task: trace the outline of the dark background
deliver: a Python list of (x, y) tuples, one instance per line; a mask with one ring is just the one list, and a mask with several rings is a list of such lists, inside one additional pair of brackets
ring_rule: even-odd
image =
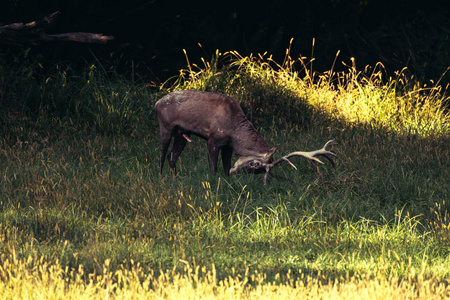
[[(33, 21), (58, 10), (62, 13), (55, 25), (47, 29), (46, 33), (57, 33), (81, 31), (113, 35), (116, 40), (106, 45), (95, 45), (55, 42), (31, 46), (32, 53), (39, 53), (47, 62), (68, 61), (77, 64), (95, 59), (111, 61), (128, 68), (133, 64), (145, 72), (162, 80), (177, 74), (179, 69), (187, 67), (182, 49), (186, 49), (191, 62), (199, 62), (200, 57), (210, 58), (218, 48), (221, 52), (236, 50), (243, 55), (267, 52), (274, 55), (276, 61), (281, 63), (290, 39), (294, 37), (291, 56), (296, 59), (300, 54), (311, 59), (312, 41), (315, 37), (314, 58), (314, 68), (320, 72), (330, 69), (339, 49), (338, 67), (342, 66), (341, 61), (350, 64), (350, 57), (355, 57), (358, 70), (381, 61), (390, 75), (406, 66), (420, 81), (438, 80), (450, 64), (450, 1), (324, 0), (221, 1), (217, 2), (150, 0), (74, 0), (70, 1), (2, 0), (0, 4), (0, 26), (11, 23)], [(0, 46), (4, 49), (18, 46), (4, 43)], [(442, 82), (450, 82), (447, 74)]]

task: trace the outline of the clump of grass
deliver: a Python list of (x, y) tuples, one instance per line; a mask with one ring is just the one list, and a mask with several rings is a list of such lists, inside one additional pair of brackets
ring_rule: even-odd
[(439, 81), (431, 86), (423, 85), (414, 80), (414, 76), (408, 77), (406, 69), (397, 72), (395, 78), (391, 77), (387, 78), (384, 66), (380, 63), (373, 68), (368, 66), (362, 71), (357, 70), (354, 57), (347, 71), (335, 72), (333, 67), (330, 71), (320, 74), (309, 68), (313, 60), (302, 57), (292, 59), (290, 47), (282, 64), (276, 63), (271, 56), (263, 55), (245, 57), (234, 51), (222, 54), (218, 51), (210, 63), (203, 59), (203, 67), (188, 63), (188, 69), (182, 70), (175, 89), (195, 89), (221, 92), (234, 96), (239, 99), (244, 107), (248, 107), (251, 117), (254, 112), (270, 113), (292, 122), (314, 124), (324, 121), (324, 117), (356, 125), (366, 124), (375, 128), (385, 128), (395, 133), (407, 135), (434, 136), (434, 135), (447, 136), (450, 131), (450, 115), (447, 109), (449, 99), (442, 90)]
[(450, 115), (447, 108), (449, 97), (442, 93), (442, 88), (438, 83), (429, 87), (416, 82), (413, 77), (408, 77), (406, 68), (396, 73), (396, 78), (386, 78), (384, 67), (380, 62), (374, 68), (366, 67), (364, 71), (357, 71), (355, 61), (352, 57), (352, 65), (348, 67), (348, 71), (335, 74), (331, 71), (321, 75), (315, 85), (309, 98), (315, 107), (320, 107), (337, 118), (341, 119), (350, 124), (365, 124), (378, 128), (385, 128), (398, 134), (408, 135), (433, 136), (437, 135), (446, 136), (450, 131)]

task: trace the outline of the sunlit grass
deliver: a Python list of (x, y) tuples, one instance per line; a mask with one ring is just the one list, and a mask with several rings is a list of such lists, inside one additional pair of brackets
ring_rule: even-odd
[[(274, 110), (281, 116), (294, 121), (303, 121), (311, 116), (310, 108), (346, 123), (358, 125), (366, 124), (375, 128), (384, 128), (399, 134), (416, 134), (421, 136), (448, 135), (450, 131), (449, 97), (444, 94), (439, 82), (429, 85), (416, 82), (414, 76), (407, 75), (407, 68), (397, 72), (395, 78), (387, 77), (384, 66), (380, 63), (373, 67), (368, 66), (362, 71), (358, 71), (354, 57), (346, 71), (338, 72), (332, 70), (322, 73), (317, 73), (310, 69), (313, 60), (305, 57), (291, 58), (289, 48), (282, 64), (276, 63), (271, 56), (261, 55), (244, 57), (233, 51), (222, 54), (218, 51), (211, 62), (202, 60), (204, 66), (190, 65), (188, 69), (182, 71), (178, 82), (179, 88), (211, 90), (233, 95), (241, 100), (242, 104), (254, 110)], [(225, 66), (219, 68), (220, 63)]]
[[(448, 102), (449, 98), (441, 93), (441, 86), (435, 85), (430, 87), (422, 86), (406, 75), (404, 70), (397, 73), (396, 78), (385, 78), (383, 65), (379, 64), (372, 70), (367, 67), (364, 72), (358, 72), (354, 64), (349, 67), (349, 71), (336, 74), (328, 73), (322, 75), (318, 84), (311, 102), (316, 106), (324, 109), (335, 116), (353, 124), (369, 124), (376, 127), (383, 127), (399, 134), (416, 134), (421, 136), (444, 135), (449, 133), (450, 116), (445, 106)], [(332, 94), (326, 93), (330, 88), (329, 82), (338, 81), (337, 86), (332, 88)], [(321, 96), (321, 91), (325, 89), (326, 97)], [(332, 75), (337, 76), (335, 80)]]
[(359, 299), (363, 298), (368, 299), (441, 299), (449, 297), (450, 289), (447, 282), (435, 277), (426, 277), (420, 272), (412, 271), (401, 278), (395, 274), (386, 275), (382, 272), (378, 272), (374, 275), (344, 275), (334, 280), (327, 280), (321, 276), (320, 272), (315, 276), (298, 273), (294, 278), (292, 272), (282, 275), (284, 279), (280, 283), (280, 274), (276, 275), (274, 280), (267, 280), (266, 274), (258, 272), (250, 273), (247, 269), (244, 274), (234, 274), (222, 279), (217, 278), (215, 265), (208, 267), (190, 266), (187, 262), (182, 273), (177, 273), (172, 270), (161, 272), (157, 275), (152, 272), (145, 272), (140, 264), (134, 264), (131, 269), (122, 268), (111, 272), (108, 259), (102, 265), (102, 271), (98, 274), (85, 274), (83, 266), (79, 265), (76, 269), (70, 269), (59, 264), (49, 265), (44, 258), (20, 260), (13, 256), (5, 260), (0, 267), (0, 296), (4, 299), (106, 299), (110, 298), (119, 299), (181, 299), (271, 299), (275, 297), (279, 299)]

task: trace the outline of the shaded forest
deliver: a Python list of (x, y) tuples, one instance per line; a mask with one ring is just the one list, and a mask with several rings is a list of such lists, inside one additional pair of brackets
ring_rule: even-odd
[[(55, 11), (61, 11), (61, 16), (55, 26), (48, 28), (49, 33), (80, 31), (100, 33), (115, 36), (114, 41), (103, 46), (55, 42), (32, 46), (32, 53), (38, 53), (50, 62), (66, 60), (76, 64), (95, 59), (107, 59), (128, 68), (132, 63), (143, 71), (164, 80), (187, 65), (182, 49), (186, 49), (191, 61), (198, 62), (200, 57), (211, 57), (217, 48), (221, 51), (236, 50), (243, 55), (267, 52), (274, 55), (277, 61), (282, 60), (290, 40), (294, 38), (291, 55), (295, 58), (300, 55), (315, 58), (314, 67), (318, 72), (330, 69), (339, 49), (338, 68), (342, 62), (350, 63), (350, 57), (355, 57), (358, 69), (381, 62), (390, 73), (406, 67), (421, 80), (438, 80), (450, 64), (450, 40), (449, 3), (443, 1), (331, 0), (307, 1), (303, 0), (241, 1), (229, 1), (217, 4), (194, 1), (182, 1), (178, 2), (157, 0), (109, 1), (89, 1), (85, 0), (65, 1), (50, 0), (46, 1), (10, 0), (0, 2), (0, 25), (36, 20)], [(14, 54), (19, 46), (24, 49), (30, 46), (2, 42), (2, 53), (11, 50)], [(449, 74), (442, 79), (449, 83)], [(315, 47), (311, 45), (315, 38)]]

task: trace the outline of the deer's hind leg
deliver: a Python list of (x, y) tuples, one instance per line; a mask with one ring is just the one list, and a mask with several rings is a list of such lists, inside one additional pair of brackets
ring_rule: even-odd
[(160, 161), (160, 171), (162, 175), (165, 158), (167, 152), (172, 138), (171, 133), (163, 129), (160, 130), (161, 138), (161, 142)]

